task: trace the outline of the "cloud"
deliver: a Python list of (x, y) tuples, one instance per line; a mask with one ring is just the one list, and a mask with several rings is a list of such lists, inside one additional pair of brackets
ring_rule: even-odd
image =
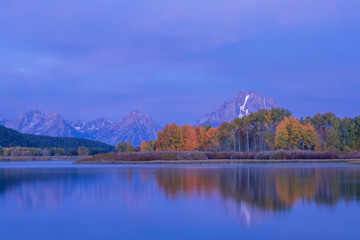
[[(97, 65), (138, 61), (153, 61), (164, 59), (175, 58), (187, 53), (195, 53), (233, 43), (240, 42), (272, 29), (311, 27), (325, 24), (330, 24), (349, 12), (348, 4), (356, 1), (324, 0), (296, 0), (292, 1), (284, 0), (176, 0), (172, 1), (164, 0), (146, 0), (125, 1), (107, 0), (103, 1), (97, 0), (87, 1), (55, 0), (51, 1), (33, 0), (5, 0), (0, 3), (0, 28), (5, 34), (4, 39), (9, 38), (10, 45), (15, 40), (29, 44), (36, 48), (37, 53), (50, 53), (54, 55), (45, 57), (56, 57), (60, 63), (62, 60), (78, 62), (80, 68), (92, 68)], [(67, 54), (71, 55), (72, 59), (58, 59)], [(193, 66), (200, 63), (192, 63)]]
[(117, 1), (113, 0), (101, 1), (97, 0), (87, 1), (83, 0), (75, 1), (66, 0), (62, 1), (49, 1), (31, 0), (5, 0), (0, 6), (0, 14), (3, 24), (0, 25), (22, 38), (34, 38), (46, 42), (50, 42), (54, 44), (81, 44), (91, 46), (105, 45), (118, 46), (130, 46), (149, 43), (159, 42), (159, 37), (166, 41), (167, 37), (171, 42), (181, 37), (184, 49), (189, 49), (203, 45), (217, 45), (237, 41), (257, 33), (271, 24), (281, 27), (290, 27), (306, 25), (315, 25), (334, 20), (343, 13), (340, 6), (345, 5), (339, 0), (296, 0), (292, 1), (282, 0), (202, 0), (195, 1), (187, 0), (178, 1), (158, 0)]
[[(137, 0), (131, 1), (101, 0), (1, 0), (0, 5), (0, 64), (1, 100), (0, 108), (27, 110), (37, 108), (70, 114), (69, 118), (84, 118), (99, 115), (118, 117), (122, 113), (136, 108), (155, 113), (158, 119), (163, 118), (163, 122), (173, 121), (171, 115), (176, 115), (179, 121), (196, 121), (196, 111), (199, 116), (205, 112), (214, 110), (222, 100), (230, 99), (235, 92), (242, 89), (262, 91), (267, 96), (280, 96), (280, 102), (289, 97), (283, 94), (296, 91), (294, 86), (304, 83), (318, 87), (326, 83), (326, 78), (338, 83), (330, 86), (339, 86), (340, 82), (346, 87), (341, 88), (341, 96), (346, 96), (345, 88), (359, 89), (358, 72), (353, 70), (359, 65), (359, 47), (360, 35), (358, 30), (360, 0), (199, 0)], [(333, 87), (324, 87), (322, 91), (310, 90), (307, 94), (327, 97), (335, 92)], [(302, 104), (294, 100), (291, 106), (295, 108)], [(302, 85), (303, 92), (308, 87)]]

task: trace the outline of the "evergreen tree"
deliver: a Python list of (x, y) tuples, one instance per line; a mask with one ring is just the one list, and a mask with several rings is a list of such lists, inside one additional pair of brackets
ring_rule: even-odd
[(5, 149), (0, 146), (0, 156), (2, 156), (3, 155), (5, 151), (3, 150)]

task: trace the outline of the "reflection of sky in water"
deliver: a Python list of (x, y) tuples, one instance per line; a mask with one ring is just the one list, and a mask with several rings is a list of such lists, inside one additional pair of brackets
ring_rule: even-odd
[[(288, 239), (286, 234), (289, 229), (298, 234), (295, 238), (311, 237), (310, 233), (314, 232), (330, 239), (336, 238), (338, 231), (352, 239), (360, 232), (355, 223), (360, 220), (360, 207), (358, 203), (360, 199), (360, 167), (341, 164), (318, 165), (314, 164), (240, 165), (159, 165), (105, 166), (79, 166), (64, 162), (45, 162), (43, 163), (0, 163), (0, 229), (5, 239), (49, 239), (62, 239), (76, 236), (81, 239), (155, 238), (176, 238), (180, 239), (188, 237), (196, 238), (242, 237), (263, 238), (267, 236), (275, 236), (279, 239)], [(303, 230), (307, 225), (310, 229), (305, 234)]]

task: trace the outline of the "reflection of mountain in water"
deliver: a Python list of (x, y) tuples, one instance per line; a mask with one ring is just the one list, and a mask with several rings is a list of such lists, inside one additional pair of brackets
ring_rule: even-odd
[(313, 165), (303, 165), (296, 167), (288, 165), (238, 165), (230, 168), (189, 167), (179, 166), (146, 168), (142, 167), (98, 168), (50, 168), (28, 169), (0, 169), (0, 208), (3, 202), (10, 202), (21, 207), (32, 208), (57, 207), (68, 199), (85, 202), (89, 200), (102, 203), (113, 198), (118, 199), (121, 203), (134, 208), (146, 205), (150, 206), (154, 196), (166, 197), (170, 201), (182, 197), (186, 199), (197, 198), (211, 199), (227, 212), (238, 219), (240, 223), (248, 226), (262, 221), (268, 217), (283, 211), (290, 211), (295, 204), (300, 201), (307, 201), (330, 206), (335, 205), (339, 200), (352, 201), (360, 201), (360, 168), (347, 166), (337, 167), (317, 167)]
[(141, 173), (139, 169), (135, 170), (127, 169), (115, 170), (103, 168), (62, 168), (16, 169), (0, 169), (0, 198), (6, 201), (15, 202), (20, 207), (32, 208), (55, 207), (59, 206), (62, 202), (68, 199), (75, 199), (85, 202), (90, 199), (93, 201), (106, 201), (111, 196), (120, 198), (132, 205), (136, 205), (140, 201), (146, 201), (152, 191), (146, 191), (147, 184), (141, 180)]
[(225, 209), (228, 214), (235, 217), (241, 225), (250, 226), (259, 224), (263, 222), (265, 218), (269, 217), (273, 215), (273, 211), (265, 211), (252, 205), (245, 202), (237, 202), (230, 199), (227, 199), (223, 201), (222, 200), (221, 204)]

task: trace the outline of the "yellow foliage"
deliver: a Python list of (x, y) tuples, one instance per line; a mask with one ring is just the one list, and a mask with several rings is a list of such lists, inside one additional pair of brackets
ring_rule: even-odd
[(286, 117), (278, 126), (276, 129), (275, 142), (275, 147), (279, 149), (289, 150), (306, 149), (314, 149), (318, 138), (315, 128), (309, 123), (302, 125), (300, 121), (292, 116), (288, 118)]

